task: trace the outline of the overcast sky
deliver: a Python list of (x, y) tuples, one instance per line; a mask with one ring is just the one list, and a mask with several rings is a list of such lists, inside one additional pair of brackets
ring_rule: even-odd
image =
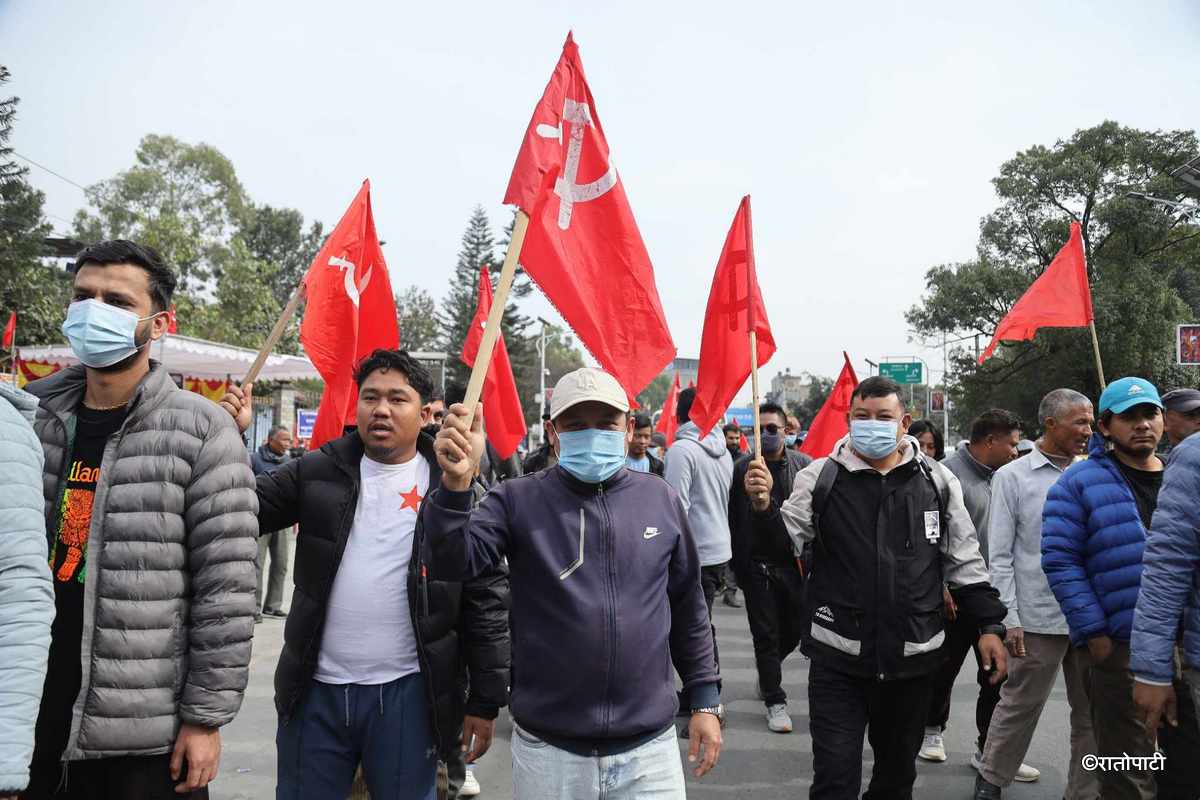
[[(856, 361), (913, 353), (902, 313), (918, 299), (929, 266), (972, 258), (980, 218), (996, 205), (990, 181), (1003, 161), (1032, 144), (1048, 144), (1108, 118), (1138, 128), (1200, 128), (1200, 3), (1190, 0), (968, 3), (538, 2), (503, 3), (253, 2), (0, 2), (0, 58), (15, 76), (6, 89), (22, 98), (13, 144), (19, 152), (86, 186), (131, 166), (138, 139), (151, 132), (212, 144), (230, 158), (253, 201), (296, 208), (332, 227), (364, 177), (372, 179), (374, 211), (396, 291), (414, 283), (442, 298), (471, 208), (482, 203), (498, 228), (510, 215), (500, 204), (521, 137), (569, 30), (573, 29), (614, 158), (651, 256), (668, 321), (681, 356), (696, 356), (713, 268), (740, 197), (752, 194), (758, 272), (779, 349), (763, 379), (787, 367), (833, 376), (845, 348)], [(62, 231), (85, 198), (70, 184), (34, 168), (30, 179), (46, 193), (51, 222)], [(527, 314), (550, 314), (541, 298), (525, 303)], [(940, 372), (941, 350), (923, 353)]]

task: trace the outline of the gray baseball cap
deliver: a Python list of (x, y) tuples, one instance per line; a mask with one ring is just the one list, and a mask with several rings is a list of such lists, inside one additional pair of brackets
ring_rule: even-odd
[(1184, 388), (1170, 391), (1161, 397), (1164, 407), (1168, 410), (1183, 413), (1190, 413), (1200, 409), (1200, 390)]

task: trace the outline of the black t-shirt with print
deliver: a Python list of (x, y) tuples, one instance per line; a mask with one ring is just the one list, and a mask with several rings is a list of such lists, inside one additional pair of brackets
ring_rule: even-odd
[(1114, 459), (1130, 487), (1136, 502), (1139, 513), (1144, 526), (1148, 530), (1151, 525), (1151, 521), (1156, 505), (1164, 474), (1164, 470), (1154, 471), (1146, 471), (1130, 467), (1118, 459)]
[(50, 566), (55, 585), (56, 615), (53, 625), (48, 667), (36, 732), (36, 759), (57, 761), (61, 756), (69, 736), (72, 709), (80, 689), (84, 586), (88, 561), (87, 547), (95, 491), (108, 438), (122, 427), (128, 408), (98, 411), (82, 406), (78, 407), (75, 437), (54, 526), (50, 534)]

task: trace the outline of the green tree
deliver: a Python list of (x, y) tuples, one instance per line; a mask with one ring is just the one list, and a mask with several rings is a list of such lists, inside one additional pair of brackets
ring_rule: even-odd
[(222, 260), (226, 257), (230, 238), (248, 221), (249, 205), (231, 162), (218, 149), (206, 144), (188, 144), (173, 137), (149, 134), (143, 138), (137, 148), (134, 166), (112, 178), (89, 187), (85, 192), (93, 211), (79, 210), (74, 221), (78, 237), (87, 242), (116, 238), (129, 238), (154, 247), (179, 273), (181, 291), (188, 292), (210, 288), (210, 281), (219, 275)]
[(250, 205), (243, 219), (239, 234), (253, 258), (270, 266), (271, 291), (281, 306), (285, 305), (304, 276), (324, 241), (325, 237), (322, 222), (314, 220), (305, 231), (303, 214), (295, 209), (274, 207), (267, 205)]
[[(23, 178), (28, 170), (12, 160), (13, 150), (8, 143), (10, 139), (13, 125), (16, 119), (20, 98), (14, 96), (6, 98), (0, 98), (0, 183)], [(11, 79), (11, 74), (7, 67), (0, 65), (0, 87)]]
[(397, 317), (401, 348), (410, 351), (431, 350), (437, 346), (439, 337), (439, 326), (434, 299), (428, 291), (416, 286), (409, 286), (396, 297)]
[[(258, 348), (263, 343), (279, 316), (282, 306), (271, 290), (272, 266), (255, 258), (241, 237), (234, 237), (220, 261), (220, 277), (215, 280), (214, 302), (208, 302), (193, 295), (182, 295), (177, 301), (179, 333), (245, 347)], [(282, 352), (298, 352), (298, 332), (293, 328), (281, 341), (277, 349)]]
[(657, 376), (637, 396), (636, 401), (644, 412), (652, 414), (662, 409), (670, 390), (674, 377), (665, 373)]
[[(1195, 379), (1174, 366), (1174, 325), (1200, 314), (1200, 229), (1155, 206), (1127, 195), (1131, 190), (1178, 199), (1186, 196), (1185, 187), (1169, 178), (1169, 171), (1197, 151), (1194, 131), (1143, 131), (1106, 122), (1048, 146), (1035, 146), (1006, 161), (993, 183), (1001, 204), (982, 221), (976, 258), (964, 263), (935, 266), (926, 273), (926, 294), (906, 315), (909, 323), (932, 341), (945, 332), (957, 336), (976, 334), (986, 343), (1002, 318), (1065, 243), (1070, 221), (1080, 222), (1088, 261), (1096, 323), (1107, 378), (1137, 373), (1164, 387), (1193, 383)], [(1081, 329), (1046, 329), (1032, 341), (1004, 345), (982, 367), (975, 364), (975, 353), (959, 347), (953, 354), (949, 388), (953, 404), (952, 423), (960, 430), (979, 412), (998, 405), (1022, 416), (1032, 432), (1039, 400), (1048, 390), (1065, 385), (1095, 396), (1099, 389), (1088, 332)]]
[(834, 379), (813, 375), (809, 373), (810, 382), (808, 394), (801, 403), (792, 403), (788, 411), (800, 421), (802, 429), (810, 427), (813, 420), (830, 395), (834, 384)]

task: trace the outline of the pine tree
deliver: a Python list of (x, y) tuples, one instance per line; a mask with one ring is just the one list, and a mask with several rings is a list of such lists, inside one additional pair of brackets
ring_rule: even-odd
[[(12, 160), (13, 150), (8, 144), (16, 117), (19, 98), (14, 96), (0, 99), (0, 183), (18, 179), (25, 175), (27, 168), (20, 165)], [(0, 86), (10, 81), (11, 75), (7, 67), (0, 65)]]

